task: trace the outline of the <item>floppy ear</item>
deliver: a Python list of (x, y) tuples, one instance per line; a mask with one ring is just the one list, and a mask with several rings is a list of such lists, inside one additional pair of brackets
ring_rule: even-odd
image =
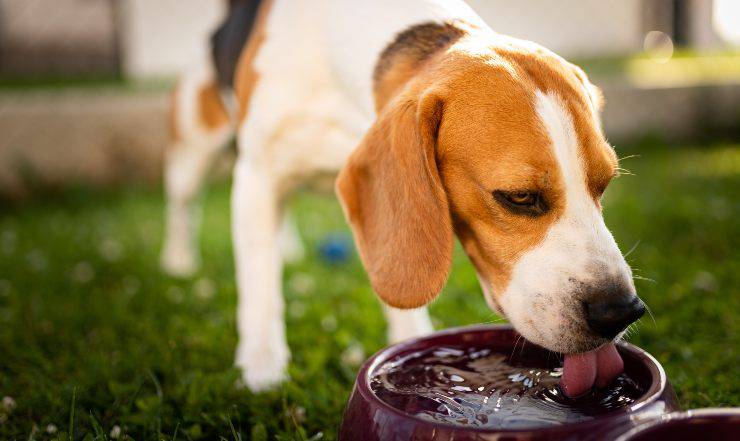
[(398, 308), (414, 308), (426, 304), (435, 298), (443, 288), (450, 270), (453, 240), (453, 232), (447, 197), (438, 172), (435, 155), (437, 133), (441, 119), (443, 102), (437, 95), (430, 92), (418, 99), (399, 97), (385, 107), (350, 158), (338, 177), (336, 189), (354, 234), (361, 259), (367, 271), (374, 290), (385, 303)]

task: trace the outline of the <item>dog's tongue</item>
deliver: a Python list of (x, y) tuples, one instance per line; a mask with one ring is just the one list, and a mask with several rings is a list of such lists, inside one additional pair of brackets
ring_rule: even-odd
[(602, 387), (606, 386), (623, 371), (623, 362), (613, 343), (610, 343), (587, 353), (565, 355), (562, 375), (560, 384), (563, 391), (568, 397), (577, 397), (589, 391), (593, 386)]

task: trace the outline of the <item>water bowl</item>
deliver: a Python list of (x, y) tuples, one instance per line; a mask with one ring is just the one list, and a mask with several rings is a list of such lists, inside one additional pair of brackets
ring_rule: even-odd
[(382, 350), (366, 361), (360, 370), (344, 414), (340, 430), (340, 439), (348, 441), (395, 440), (613, 440), (644, 422), (679, 409), (672, 389), (660, 364), (648, 353), (626, 342), (616, 345), (625, 365), (625, 372), (607, 388), (594, 391), (575, 400), (565, 397), (558, 387), (562, 361), (558, 355), (523, 340), (509, 325), (466, 327), (446, 330), (424, 337), (406, 341)]
[(684, 412), (673, 412), (647, 422), (636, 427), (619, 437), (618, 441), (681, 441), (685, 440), (722, 441), (740, 438), (740, 408), (727, 409), (717, 408), (710, 409), (697, 409)]

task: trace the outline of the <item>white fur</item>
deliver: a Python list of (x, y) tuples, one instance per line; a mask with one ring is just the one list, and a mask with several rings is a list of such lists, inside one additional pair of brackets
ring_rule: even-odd
[(415, 309), (404, 310), (391, 307), (383, 304), (383, 310), (388, 324), (387, 335), (389, 343), (396, 343), (411, 338), (422, 336), (432, 332), (433, 328), (426, 306)]
[[(377, 0), (358, 2), (343, 0), (274, 0), (266, 22), (265, 38), (253, 63), (259, 78), (246, 109), (248, 117), (238, 128), (239, 157), (235, 166), (232, 197), (233, 231), (239, 299), (237, 311), (239, 342), (236, 352), (236, 365), (242, 368), (245, 382), (252, 390), (262, 390), (275, 385), (284, 378), (289, 356), (283, 315), (284, 309), (281, 287), (283, 256), (279, 249), (290, 248), (279, 232), (284, 217), (281, 202), (292, 189), (311, 182), (316, 178), (337, 173), (374, 119), (372, 72), (379, 55), (398, 33), (415, 24), (461, 19), (485, 27), (484, 22), (461, 0)], [(184, 110), (178, 121), (190, 147), (168, 160), (167, 181), (169, 200), (168, 234), (162, 262), (172, 273), (187, 273), (193, 270), (197, 261), (192, 195), (200, 186), (202, 175), (222, 139), (193, 127), (195, 86), (208, 76), (206, 71), (185, 82), (180, 105)], [(432, 327), (425, 308), (409, 311), (385, 308), (390, 341), (396, 341), (430, 332)]]
[(289, 356), (289, 351), (285, 336), (284, 313), (284, 303), (281, 293), (282, 267), (279, 245), (279, 227), (281, 220), (277, 182), (264, 164), (254, 164), (241, 159), (234, 169), (234, 184), (232, 196), (232, 231), (237, 268), (237, 282), (239, 293), (237, 312), (237, 329), (240, 337), (236, 353), (236, 364), (243, 369), (245, 382), (253, 390), (263, 390), (283, 380)]
[[(459, 1), (446, 2), (458, 9), (444, 15), (438, 1), (413, 1), (398, 3), (387, 0), (355, 3), (333, 0), (310, 2), (276, 0), (271, 8), (266, 27), (266, 38), (254, 62), (259, 78), (248, 107), (248, 119), (240, 126), (238, 135), (239, 157), (236, 167), (232, 197), (234, 246), (239, 293), (238, 318), (239, 344), (236, 354), (236, 364), (243, 369), (245, 382), (253, 391), (268, 388), (284, 379), (289, 352), (285, 338), (281, 284), (282, 263), (278, 251), (280, 241), (275, 232), (282, 219), (279, 203), (289, 191), (318, 177), (338, 172), (374, 118), (371, 81), (373, 66), (383, 48), (401, 31), (411, 25), (431, 20), (459, 18), (473, 13)], [(396, 341), (430, 332), (432, 328), (425, 307), (410, 312), (386, 308), (389, 339)]]
[(372, 75), (379, 55), (398, 33), (413, 25), (428, 22), (441, 22), (460, 19), (483, 27), (487, 27), (481, 18), (462, 0), (379, 0), (365, 1), (325, 0), (317, 3), (324, 4), (325, 8), (322, 18), (322, 27), (331, 65), (336, 72), (339, 83), (354, 104), (358, 106), (364, 115), (371, 118), (373, 114)]
[[(335, 175), (373, 121), (372, 72), (379, 55), (398, 33), (415, 24), (461, 19), (486, 28), (483, 22), (464, 2), (457, 0), (375, 0), (367, 2), (275, 0), (268, 16), (263, 43), (253, 64), (259, 78), (247, 107), (247, 118), (238, 129), (239, 158), (235, 167), (232, 200), (234, 246), (239, 297), (237, 315), (239, 342), (235, 355), (236, 365), (242, 368), (245, 384), (255, 391), (270, 388), (285, 378), (290, 353), (287, 346), (281, 285), (283, 261), (288, 255), (300, 256), (301, 250), (280, 205), (290, 191), (327, 175)], [(629, 270), (587, 191), (572, 119), (556, 95), (538, 93), (534, 104), (549, 137), (566, 185), (566, 213), (550, 228), (541, 244), (523, 255), (515, 265), (509, 286), (499, 299), (503, 312), (526, 338), (549, 348), (568, 351), (568, 331), (576, 320), (568, 315), (568, 301), (572, 300), (572, 280), (587, 282), (594, 265), (606, 272), (629, 278)], [(182, 135), (182, 145), (167, 159), (168, 231), (162, 264), (173, 274), (192, 273), (197, 263), (196, 233), (198, 208), (195, 197), (210, 162), (231, 134), (231, 126), (210, 131), (198, 124), (197, 91), (213, 76), (209, 68), (186, 77), (181, 85), (177, 126)], [(429, 333), (433, 329), (425, 308), (406, 311), (385, 307), (390, 342)], [(479, 276), (491, 308), (497, 308), (485, 275)], [(517, 45), (532, 45), (518, 40)]]
[(585, 178), (585, 165), (579, 153), (579, 145), (571, 116), (560, 98), (553, 93), (536, 92), (535, 108), (550, 139), (566, 188), (564, 214), (549, 229), (543, 241), (537, 246), (523, 255), (515, 264), (511, 280), (500, 301), (506, 315), (522, 335), (529, 340), (554, 350), (569, 352), (585, 342), (573, 340), (581, 324), (580, 319), (573, 311), (580, 311), (580, 305), (574, 300), (581, 283), (593, 282), (594, 273), (631, 282), (630, 270), (605, 224), (601, 213), (588, 191)]
[(175, 128), (179, 135), (177, 143), (169, 148), (165, 160), (165, 186), (167, 194), (166, 229), (166, 236), (161, 256), (161, 264), (169, 274), (182, 277), (191, 275), (197, 268), (200, 260), (197, 246), (200, 215), (199, 193), (208, 170), (216, 157), (233, 135), (233, 129), (229, 123), (211, 130), (200, 122), (198, 103), (199, 91), (214, 78), (210, 68), (204, 67), (183, 77), (178, 85), (176, 99)]

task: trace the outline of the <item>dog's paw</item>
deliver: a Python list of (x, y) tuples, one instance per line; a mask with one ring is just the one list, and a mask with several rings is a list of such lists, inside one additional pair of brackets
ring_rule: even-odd
[(163, 271), (170, 276), (180, 278), (187, 278), (193, 276), (197, 271), (199, 267), (199, 259), (191, 253), (183, 252), (175, 252), (165, 248), (160, 257), (160, 264)]
[(305, 254), (305, 249), (303, 245), (298, 238), (281, 244), (281, 250), (282, 256), (285, 262), (292, 264), (299, 263), (304, 260)]
[(304, 259), (306, 252), (299, 233), (294, 224), (290, 221), (286, 220), (280, 230), (279, 240), (282, 257), (286, 263), (296, 263), (300, 262)]
[(263, 392), (274, 388), (279, 385), (287, 379), (287, 367), (290, 356), (288, 348), (283, 344), (278, 344), (270, 345), (264, 344), (254, 348), (238, 347), (236, 355), (236, 365), (242, 370), (242, 378), (243, 384), (253, 392)]

